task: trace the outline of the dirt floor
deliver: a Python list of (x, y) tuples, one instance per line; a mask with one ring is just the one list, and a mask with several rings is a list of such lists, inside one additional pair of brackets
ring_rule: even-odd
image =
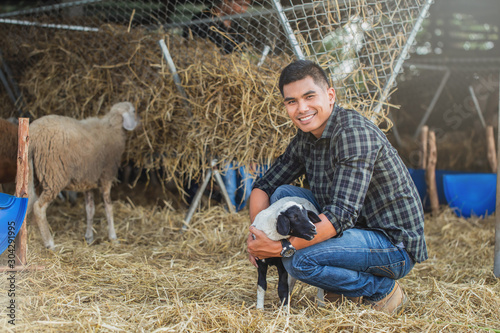
[[(284, 312), (279, 305), (276, 289), (277, 276), (274, 268), (269, 272), (265, 311), (255, 310), (257, 270), (246, 260), (245, 241), (249, 224), (248, 211), (230, 215), (218, 204), (205, 205), (194, 217), (187, 231), (180, 231), (187, 208), (170, 197), (142, 188), (132, 189), (123, 186), (113, 189), (115, 224), (120, 243), (114, 245), (107, 240), (106, 221), (102, 201), (96, 195), (95, 242), (89, 246), (84, 241), (85, 223), (84, 199), (80, 194), (75, 205), (58, 200), (47, 211), (56, 245), (55, 251), (44, 250), (37, 227), (28, 222), (28, 259), (30, 267), (43, 266), (39, 271), (29, 270), (15, 274), (15, 296), (9, 296), (11, 274), (3, 272), (0, 284), (0, 331), (22, 332), (500, 332), (500, 280), (493, 276), (494, 217), (461, 219), (445, 206), (437, 217), (426, 216), (426, 236), (430, 259), (417, 265), (409, 275), (400, 281), (408, 294), (409, 302), (402, 315), (396, 317), (377, 312), (365, 306), (358, 306), (348, 302), (340, 305), (330, 304), (321, 309), (314, 303), (315, 289), (299, 282), (294, 292), (289, 313)], [(13, 299), (15, 303), (15, 327), (10, 322), (8, 306)]]

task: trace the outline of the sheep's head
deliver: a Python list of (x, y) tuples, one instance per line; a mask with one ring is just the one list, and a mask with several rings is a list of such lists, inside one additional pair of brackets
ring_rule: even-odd
[[(112, 122), (114, 123), (115, 121), (120, 122), (124, 129), (131, 131), (135, 129), (140, 122), (140, 120), (136, 113), (133, 105), (129, 102), (121, 102), (113, 105), (110, 111), (110, 115), (112, 115)], [(114, 119), (113, 115), (120, 115), (119, 120), (118, 117)]]
[(300, 204), (293, 203), (281, 211), (278, 216), (277, 221), (277, 229), (278, 233), (284, 236), (291, 235), (289, 236), (294, 236), (308, 240), (312, 240), (317, 233), (314, 223), (320, 222), (321, 220), (315, 212), (306, 209)]

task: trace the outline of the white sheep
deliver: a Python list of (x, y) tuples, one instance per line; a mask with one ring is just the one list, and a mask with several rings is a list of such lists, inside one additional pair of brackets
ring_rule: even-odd
[[(101, 188), (108, 224), (108, 236), (111, 241), (116, 241), (117, 237), (114, 226), (110, 190), (121, 161), (121, 157), (125, 148), (126, 134), (124, 130), (133, 130), (139, 122), (133, 105), (127, 101), (113, 105), (110, 111), (102, 118), (93, 117), (81, 120), (55, 115), (44, 116), (34, 121), (30, 126), (29, 162), (30, 166), (29, 197), (29, 206), (28, 211), (33, 208), (34, 218), (39, 227), (44, 244), (49, 249), (54, 249), (54, 243), (46, 218), (46, 210), (49, 205), (62, 190), (85, 192), (87, 223), (85, 238), (88, 244), (93, 243), (93, 235), (92, 226), (95, 209), (92, 189)], [(38, 199), (35, 191), (35, 180), (41, 188), (41, 193)]]
[[(259, 230), (263, 231), (270, 240), (279, 241), (294, 236), (308, 240), (312, 240), (317, 232), (314, 223), (322, 221), (318, 216), (318, 211), (311, 202), (306, 199), (299, 197), (286, 197), (278, 200), (268, 207), (257, 214), (252, 225)], [(293, 289), (296, 279), (288, 275), (280, 257), (266, 259), (257, 260), (258, 269), (257, 309), (263, 309), (265, 293), (267, 289), (267, 284), (266, 277), (268, 266), (272, 265), (276, 266), (278, 273), (278, 293), (281, 303), (287, 307), (289, 300), (289, 295)], [(318, 296), (321, 297), (322, 290), (318, 290)]]

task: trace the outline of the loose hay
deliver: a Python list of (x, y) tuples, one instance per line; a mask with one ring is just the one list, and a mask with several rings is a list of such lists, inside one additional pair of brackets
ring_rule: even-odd
[[(114, 203), (117, 232), (121, 244), (114, 246), (107, 241), (105, 213), (102, 203), (96, 206), (96, 242), (90, 246), (86, 245), (83, 237), (85, 220), (83, 197), (73, 207), (68, 203), (57, 203), (50, 207), (48, 213), (57, 248), (53, 253), (44, 249), (36, 226), (28, 224), (29, 264), (45, 266), (43, 271), (16, 273), (16, 332), (116, 332), (277, 332), (471, 332), (500, 331), (500, 282), (492, 274), (494, 239), (494, 219), (459, 219), (447, 208), (437, 217), (426, 216), (426, 234), (430, 259), (414, 268), (401, 282), (409, 296), (408, 305), (401, 317), (392, 317), (365, 307), (347, 303), (319, 308), (314, 304), (315, 289), (298, 282), (289, 315), (282, 312), (276, 290), (277, 280), (275, 269), (270, 272), (265, 312), (255, 310), (257, 270), (246, 260), (245, 243), (249, 222), (247, 211), (229, 215), (219, 205), (197, 213), (187, 232), (180, 232), (185, 211), (150, 205), (136, 206), (134, 194), (129, 192), (129, 200)], [(0, 285), (0, 328), (11, 329), (6, 315), (7, 285), (4, 277)]]

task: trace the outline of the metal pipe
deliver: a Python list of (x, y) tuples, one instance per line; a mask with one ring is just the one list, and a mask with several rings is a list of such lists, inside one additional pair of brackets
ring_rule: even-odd
[(417, 34), (421, 27), (425, 17), (429, 10), (431, 3), (435, 0), (427, 0), (423, 7), (408, 38), (400, 54), (389, 79), (386, 83), (383, 89), (378, 105), (375, 107), (374, 112), (379, 113), (382, 107), (382, 105), (388, 97), (391, 89), (395, 82), (397, 75), (398, 75), (409, 52), (409, 50), (415, 39)]
[(216, 167), (216, 160), (212, 160), (212, 170), (216, 180), (221, 190), (223, 196), (225, 200), (228, 207), (229, 212), (232, 214), (236, 213), (235, 208), (232, 203), (229, 197), (226, 187), (220, 174)]
[(450, 70), (447, 70), (444, 75), (436, 92), (433, 97), (433, 98), (424, 115), (413, 136), (413, 139), (416, 140), (420, 132), (422, 127), (424, 126), (433, 110), (444, 88), (450, 76), (451, 72)]
[(481, 122), (484, 129), (486, 129), (486, 125), (481, 109), (478, 101), (472, 86), (469, 86), (469, 91), (473, 100), (473, 102), (475, 106), (477, 112)]
[(17, 25), (33, 26), (51, 28), (67, 30), (82, 31), (98, 32), (100, 30), (97, 28), (71, 25), (55, 24), (50, 24), (34, 22), (22, 20), (4, 19), (0, 18), (0, 23), (14, 24)]
[(259, 67), (264, 63), (265, 59), (267, 56), (270, 50), (270, 46), (266, 45), (265, 45), (262, 55), (257, 65)]
[[(494, 273), (495, 277), (500, 278), (500, 161), (497, 161), (497, 177), (496, 200), (495, 223), (495, 235), (494, 258)], [(500, 146), (500, 93), (499, 93), (498, 116), (498, 135), (497, 150)], [(499, 92), (500, 92), (500, 70), (499, 72)], [(497, 153), (497, 159), (500, 158), (500, 153)]]
[(16, 106), (17, 106), (17, 100), (12, 90), (9, 85), (7, 80), (2, 70), (0, 68), (0, 80), (4, 86), (6, 90), (8, 95)]
[(188, 99), (187, 95), (184, 89), (181, 84), (181, 81), (172, 58), (170, 54), (167, 46), (164, 40), (162, 38), (160, 41), (159, 39), (159, 44), (162, 50), (164, 56), (167, 62), (169, 68), (173, 76), (174, 82), (179, 92), (182, 96), (183, 97), (187, 112), (189, 117), (193, 117), (187, 101)]
[(288, 20), (279, 1), (280, 0), (273, 0), (272, 3), (278, 14), (279, 19), (282, 25), (284, 30), (285, 30), (286, 36), (297, 59), (301, 60), (305, 59), (304, 55), (297, 40), (295, 36)]
[(82, 1), (77, 1), (65, 3), (46, 6), (30, 9), (22, 10), (11, 12), (0, 14), (0, 18), (9, 17), (20, 15), (36, 14), (53, 10), (70, 7), (89, 4), (92, 3), (100, 2), (103, 0), (80, 0)]
[(188, 212), (186, 216), (184, 221), (184, 225), (182, 227), (182, 231), (186, 230), (198, 206), (202, 196), (211, 178), (212, 173), (212, 169), (208, 169), (207, 173), (205, 177), (204, 181), (201, 186), (196, 193), (194, 197)]
[(15, 97), (15, 99), (14, 103), (19, 115), (19, 117), (25, 117), (25, 114), (23, 110), (26, 110), (26, 106), (22, 97), (22, 96), (21, 92), (7, 63), (3, 57), (3, 54), (0, 48), (0, 63), (1, 63), (6, 76), (6, 78), (8, 82), (12, 88), (12, 91)]

